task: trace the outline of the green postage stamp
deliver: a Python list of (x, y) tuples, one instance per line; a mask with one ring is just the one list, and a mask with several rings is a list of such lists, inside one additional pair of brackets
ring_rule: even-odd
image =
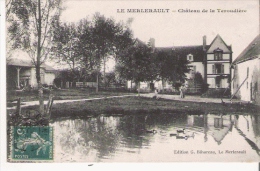
[(11, 144), (10, 157), (10, 161), (52, 161), (53, 159), (53, 128), (51, 127), (12, 127), (11, 132), (10, 139), (11, 137), (10, 146)]

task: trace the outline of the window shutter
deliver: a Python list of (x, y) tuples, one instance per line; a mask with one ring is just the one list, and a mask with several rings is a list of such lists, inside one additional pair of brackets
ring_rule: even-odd
[(215, 74), (215, 65), (212, 65), (212, 74)]
[(221, 73), (224, 73), (224, 65), (222, 63), (221, 68)]

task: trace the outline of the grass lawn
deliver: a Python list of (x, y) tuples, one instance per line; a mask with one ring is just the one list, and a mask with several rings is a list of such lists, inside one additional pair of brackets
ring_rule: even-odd
[[(76, 102), (57, 104), (53, 105), (51, 119), (64, 118), (81, 118), (95, 116), (102, 114), (141, 114), (162, 113), (181, 114), (179, 113), (194, 114), (203, 114), (207, 113), (224, 114), (258, 114), (259, 107), (248, 104), (247, 105), (231, 104), (221, 105), (223, 104), (207, 103), (200, 103), (188, 102), (174, 101), (162, 99), (156, 100), (156, 99), (141, 97), (126, 97), (122, 98), (118, 98), (87, 101)], [(37, 106), (30, 106), (32, 107), (27, 107), (27, 109), (35, 109)]]
[[(132, 93), (116, 92), (111, 92), (101, 91), (97, 93), (96, 94), (95, 89), (64, 89), (60, 90), (53, 90), (52, 93), (54, 96), (54, 100), (59, 100), (76, 99), (95, 98), (100, 97), (115, 96), (131, 94)], [(36, 91), (26, 92), (12, 91), (8, 91), (7, 94), (7, 101), (12, 101), (20, 97), (23, 102), (30, 101), (34, 101), (38, 100), (38, 92)], [(47, 100), (50, 94), (50, 92), (44, 92), (44, 99)]]

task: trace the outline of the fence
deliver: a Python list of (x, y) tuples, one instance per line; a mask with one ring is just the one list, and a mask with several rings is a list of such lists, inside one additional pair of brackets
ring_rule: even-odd
[(82, 82), (76, 82), (76, 86), (77, 88), (90, 87), (90, 88), (97, 87), (97, 83), (95, 82), (84, 82), (86, 83)]
[(185, 92), (190, 93), (200, 93), (201, 91), (201, 87), (197, 87), (193, 88), (187, 88), (187, 91)]

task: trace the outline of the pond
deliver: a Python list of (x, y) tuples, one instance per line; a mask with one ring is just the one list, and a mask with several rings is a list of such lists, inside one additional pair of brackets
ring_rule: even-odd
[(230, 115), (212, 114), (192, 115), (172, 113), (174, 114), (123, 115), (101, 115), (97, 117), (92, 117), (84, 119), (76, 119), (58, 120), (50, 124), (54, 127), (54, 150), (55, 148), (54, 156), (56, 162), (170, 162), (193, 161), (260, 161), (260, 116), (252, 115)]

